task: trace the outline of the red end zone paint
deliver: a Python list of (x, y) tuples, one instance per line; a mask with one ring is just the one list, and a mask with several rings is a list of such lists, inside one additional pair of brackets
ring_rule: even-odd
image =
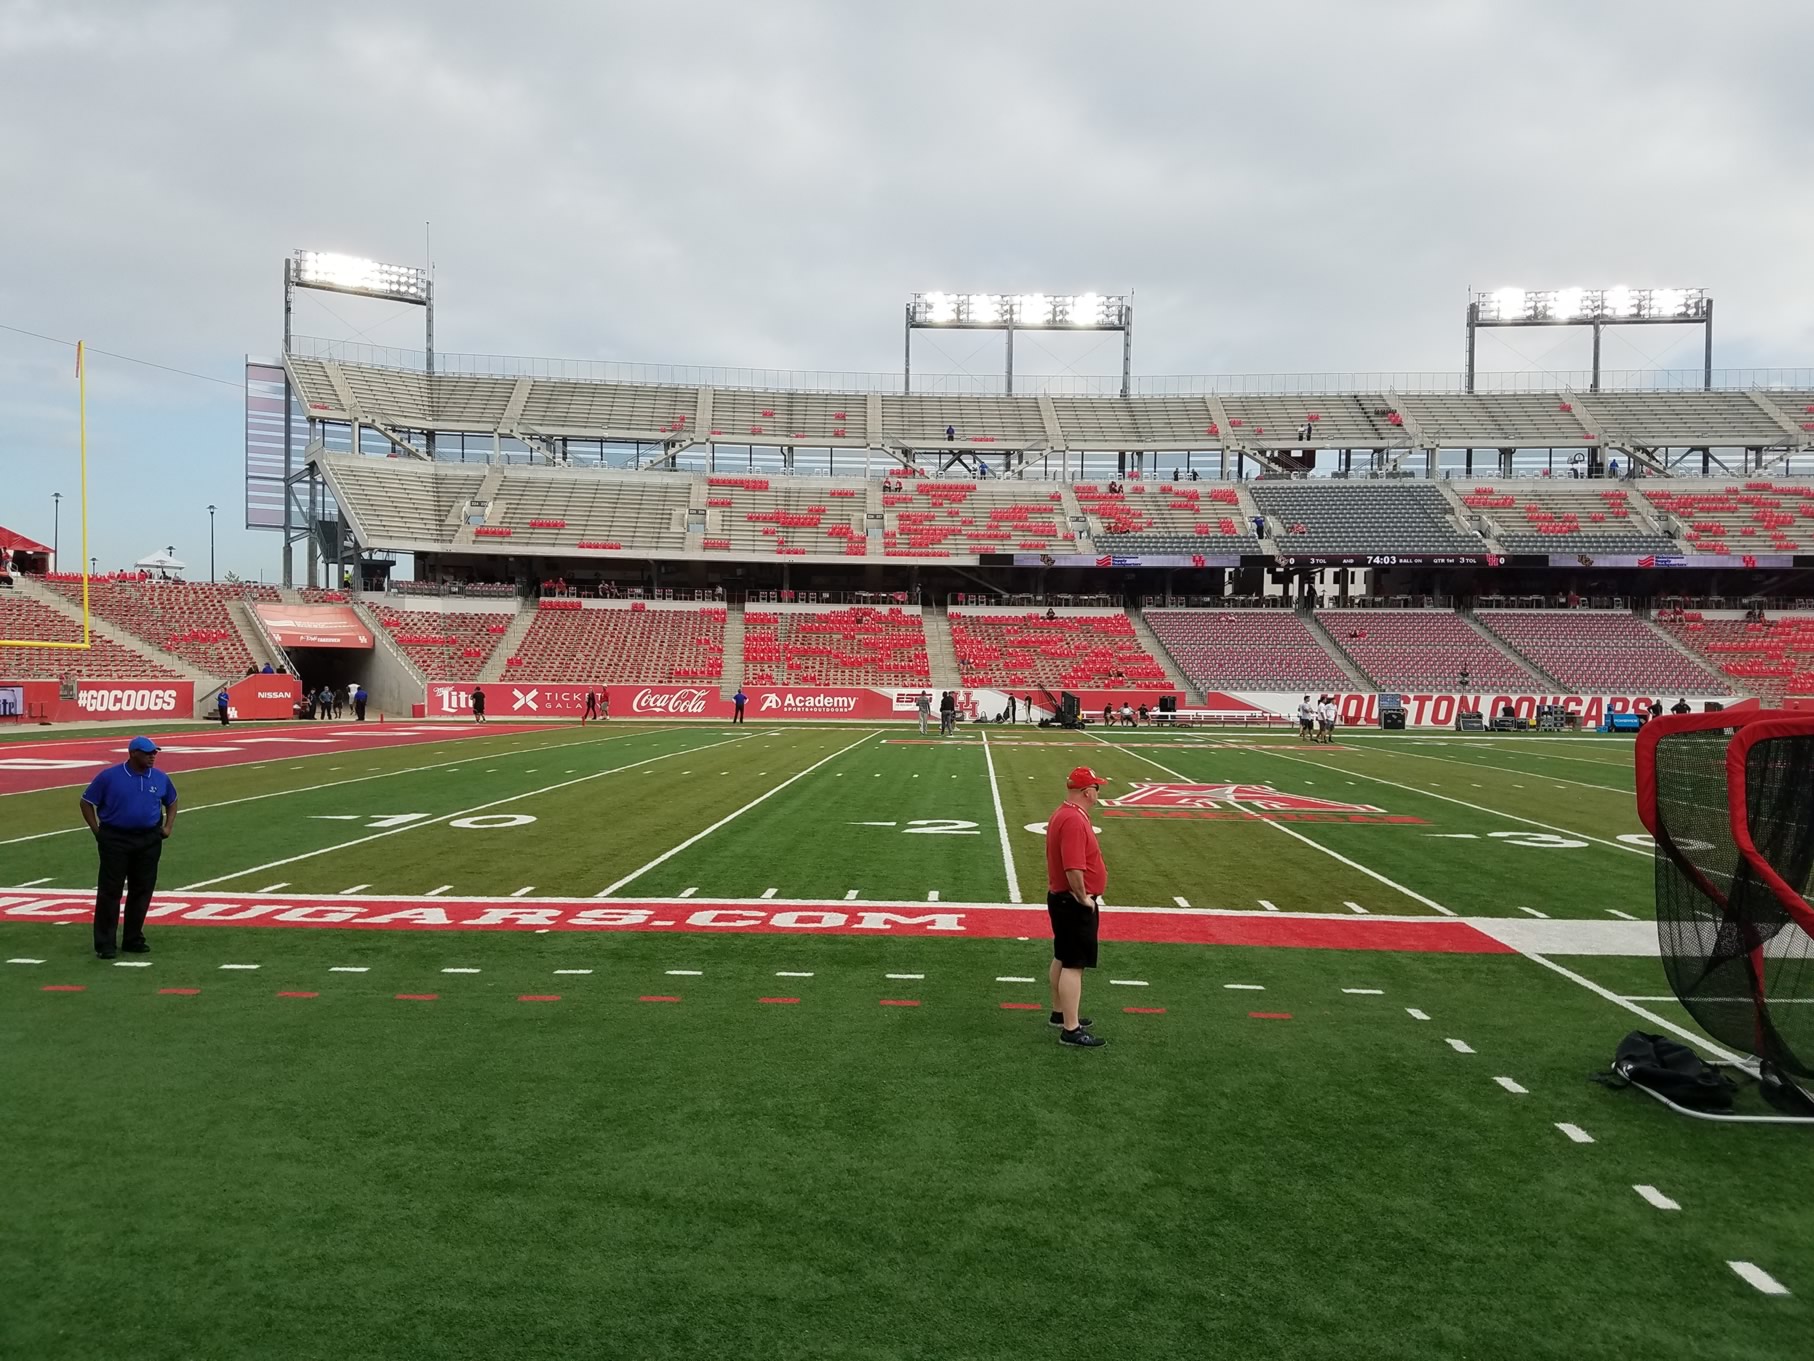
[(393, 1000), (401, 1000), (430, 1002), (439, 1000), (439, 994), (396, 994)]
[[(164, 925), (314, 927), (384, 930), (514, 930), (629, 931), (706, 934), (882, 935), (997, 939), (1040, 936), (1048, 929), (1043, 905), (816, 902), (810, 905), (774, 900), (670, 900), (388, 898), (204, 893), (159, 896), (146, 916)], [(1234, 914), (1110, 907), (1101, 916), (1101, 936), (1108, 941), (1509, 955), (1513, 950), (1462, 921)], [(86, 919), (92, 915), (93, 893), (40, 895), (29, 889), (0, 890), (0, 922)]]
[[(159, 767), (179, 778), (184, 772), (243, 764), (294, 760), (299, 757), (334, 755), (527, 731), (549, 732), (547, 726), (493, 724), (433, 725), (419, 721), (383, 723), (347, 724), (301, 722), (279, 728), (185, 730), (167, 735), (153, 734), (160, 746)], [(0, 795), (85, 785), (102, 768), (123, 761), (127, 733), (103, 737), (0, 745)], [(309, 774), (308, 767), (292, 774), (299, 778)]]
[(1151, 1015), (1159, 1015), (1166, 1014), (1166, 1008), (1123, 1007), (1123, 1011), (1128, 1014)]
[(200, 990), (193, 988), (159, 988), (158, 995), (183, 996), (194, 996), (199, 995)]
[(1001, 1009), (1010, 1010), (1039, 1010), (1043, 1009), (1041, 1005), (1036, 1003), (1012, 1002), (1004, 1002), (999, 1004)]
[(645, 995), (638, 998), (639, 1002), (660, 1003), (681, 1003), (681, 998), (677, 996), (661, 995)]
[(294, 998), (311, 999), (319, 996), (318, 992), (308, 991), (279, 991), (276, 995), (281, 998)]
[(892, 999), (881, 999), (878, 1005), (892, 1007), (920, 1007), (920, 1002), (916, 1000)]
[(81, 992), (86, 990), (86, 985), (45, 985), (39, 990), (47, 992)]
[(794, 997), (764, 997), (758, 999), (760, 1004), (790, 1005), (799, 1003), (801, 999)]
[(1252, 1019), (1268, 1019), (1287, 1020), (1293, 1018), (1291, 1013), (1273, 1013), (1251, 1012), (1247, 1015)]
[(559, 1002), (562, 998), (558, 995), (519, 995), (517, 999), (520, 1002)]

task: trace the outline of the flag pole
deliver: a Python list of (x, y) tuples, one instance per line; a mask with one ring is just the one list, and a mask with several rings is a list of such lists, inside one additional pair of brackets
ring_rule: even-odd
[(79, 446), (82, 556), (79, 565), (82, 571), (83, 587), (83, 648), (92, 647), (89, 555), (86, 439), (86, 398), (85, 343), (78, 340), (76, 348), (76, 365), (79, 395)]

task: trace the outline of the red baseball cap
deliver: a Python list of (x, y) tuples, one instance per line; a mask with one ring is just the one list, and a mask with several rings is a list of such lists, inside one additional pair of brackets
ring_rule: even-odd
[(1078, 789), (1090, 786), (1102, 786), (1108, 783), (1106, 779), (1098, 775), (1086, 766), (1079, 766), (1071, 771), (1068, 777), (1068, 789)]

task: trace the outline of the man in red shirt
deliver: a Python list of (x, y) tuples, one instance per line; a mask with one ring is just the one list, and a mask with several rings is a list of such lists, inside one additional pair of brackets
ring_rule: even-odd
[(1054, 938), (1054, 955), (1049, 972), (1053, 1008), (1049, 1023), (1060, 1028), (1060, 1043), (1083, 1047), (1099, 1047), (1107, 1042), (1089, 1032), (1091, 1019), (1078, 1016), (1084, 969), (1096, 967), (1098, 960), (1098, 925), (1102, 894), (1106, 886), (1106, 871), (1090, 816), (1104, 779), (1082, 765), (1069, 773), (1067, 796), (1047, 824), (1048, 914)]

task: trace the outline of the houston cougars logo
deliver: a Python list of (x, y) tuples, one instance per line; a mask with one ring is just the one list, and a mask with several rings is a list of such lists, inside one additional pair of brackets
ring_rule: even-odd
[(1380, 814), (1385, 811), (1375, 806), (1285, 793), (1265, 785), (1243, 784), (1138, 783), (1128, 795), (1105, 802), (1105, 808), (1201, 810), (1231, 810), (1252, 815), (1310, 813), (1333, 814)]

